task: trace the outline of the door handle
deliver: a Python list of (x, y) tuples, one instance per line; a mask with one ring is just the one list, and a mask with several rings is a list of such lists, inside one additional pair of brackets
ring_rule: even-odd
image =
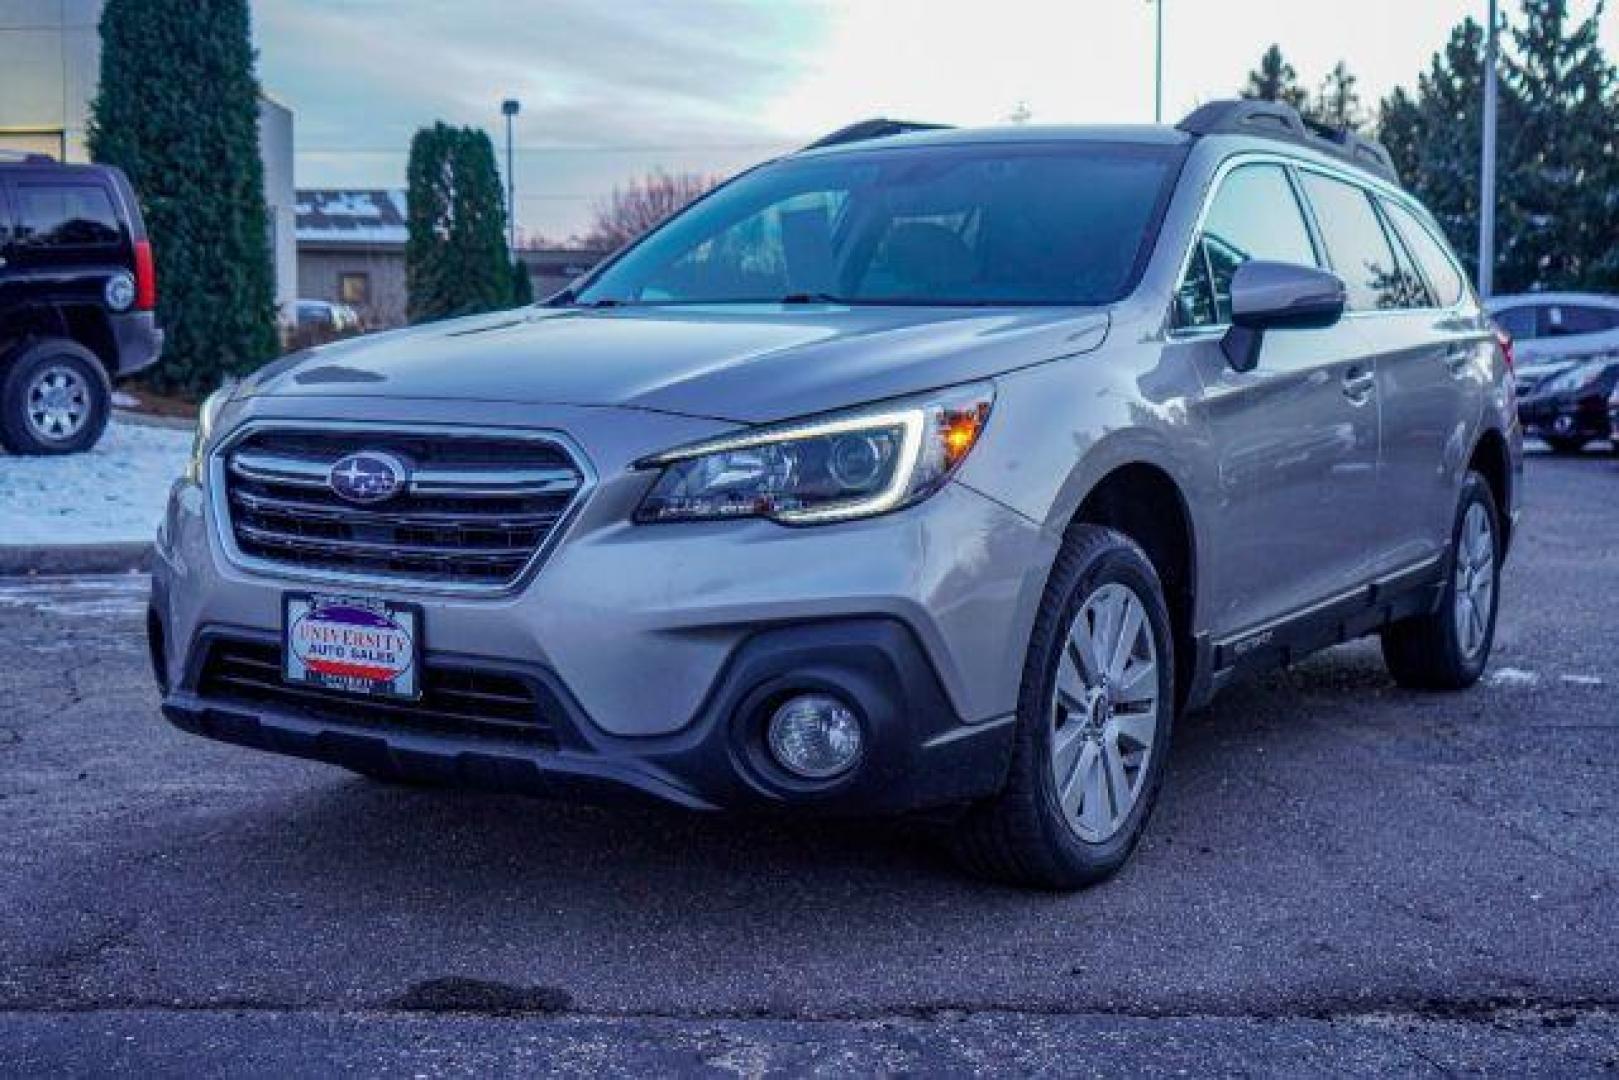
[(1463, 375), (1472, 364), (1473, 352), (1471, 348), (1464, 346), (1450, 348), (1445, 354), (1444, 361), (1447, 368), (1453, 375)]
[(1355, 367), (1345, 373), (1343, 380), (1343, 390), (1346, 396), (1357, 403), (1365, 401), (1375, 389), (1376, 383), (1376, 377), (1374, 372)]

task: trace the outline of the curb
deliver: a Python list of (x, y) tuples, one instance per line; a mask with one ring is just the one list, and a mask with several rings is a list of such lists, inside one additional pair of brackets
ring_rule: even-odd
[(115, 406), (113, 410), (113, 419), (120, 423), (125, 423), (136, 426), (190, 431), (196, 427), (196, 421), (190, 418), (149, 414), (121, 408)]
[(0, 578), (17, 577), (134, 573), (150, 571), (155, 549), (150, 541), (39, 546), (0, 545)]

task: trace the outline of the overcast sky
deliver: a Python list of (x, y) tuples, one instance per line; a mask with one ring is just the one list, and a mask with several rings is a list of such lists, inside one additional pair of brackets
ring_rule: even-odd
[[(1001, 122), (1023, 103), (1039, 122), (1138, 122), (1151, 120), (1153, 6), (1143, 0), (262, 0), (255, 7), (262, 82), (296, 112), (297, 176), (300, 187), (403, 187), (407, 147), (414, 129), (435, 119), (487, 127), (501, 146), (500, 100), (513, 95), (524, 103), (517, 129), (518, 215), (524, 230), (557, 240), (584, 230), (592, 204), (616, 184), (651, 169), (729, 173), (856, 119), (884, 115), (966, 124)], [(1486, 0), (1165, 0), (1165, 114), (1171, 122), (1200, 101), (1233, 94), (1267, 45), (1277, 42), (1309, 86), (1341, 58), (1359, 76), (1367, 102), (1416, 77), (1462, 16), (1482, 18)], [(1603, 42), (1610, 56), (1619, 56), (1618, 15), (1604, 15)], [(1585, 13), (1593, 0), (1573, 0)]]

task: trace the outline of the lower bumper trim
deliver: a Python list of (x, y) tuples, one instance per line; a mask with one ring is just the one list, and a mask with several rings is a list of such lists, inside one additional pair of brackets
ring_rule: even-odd
[[(538, 667), (523, 672), (537, 687), (555, 739), (551, 745), (470, 734), (451, 734), (345, 720), (341, 702), (328, 709), (286, 708), (272, 701), (239, 700), (199, 691), (199, 673), (212, 641), (253, 635), (250, 631), (210, 627), (194, 643), (188, 676), (163, 702), (164, 715), (180, 729), (224, 742), (340, 765), (366, 774), (438, 785), (593, 801), (651, 800), (695, 810), (812, 811), (835, 814), (893, 814), (964, 804), (995, 792), (1005, 780), (1015, 726), (1012, 715), (968, 724), (955, 715), (931, 665), (908, 627), (890, 618), (838, 620), (762, 630), (745, 640), (723, 668), (695, 721), (677, 733), (643, 738), (611, 737), (589, 719), (553, 673)], [(855, 705), (867, 729), (867, 749), (859, 769), (834, 781), (813, 784), (786, 776), (762, 751), (763, 720), (784, 695), (816, 689), (834, 691)]]

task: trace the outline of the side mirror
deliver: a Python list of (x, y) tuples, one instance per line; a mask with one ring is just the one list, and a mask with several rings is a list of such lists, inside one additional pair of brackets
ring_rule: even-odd
[(1220, 344), (1231, 368), (1244, 373), (1257, 366), (1264, 333), (1268, 330), (1321, 329), (1334, 325), (1342, 316), (1346, 301), (1346, 285), (1337, 275), (1317, 268), (1288, 263), (1254, 260), (1241, 264), (1233, 275), (1231, 288), (1232, 324)]

